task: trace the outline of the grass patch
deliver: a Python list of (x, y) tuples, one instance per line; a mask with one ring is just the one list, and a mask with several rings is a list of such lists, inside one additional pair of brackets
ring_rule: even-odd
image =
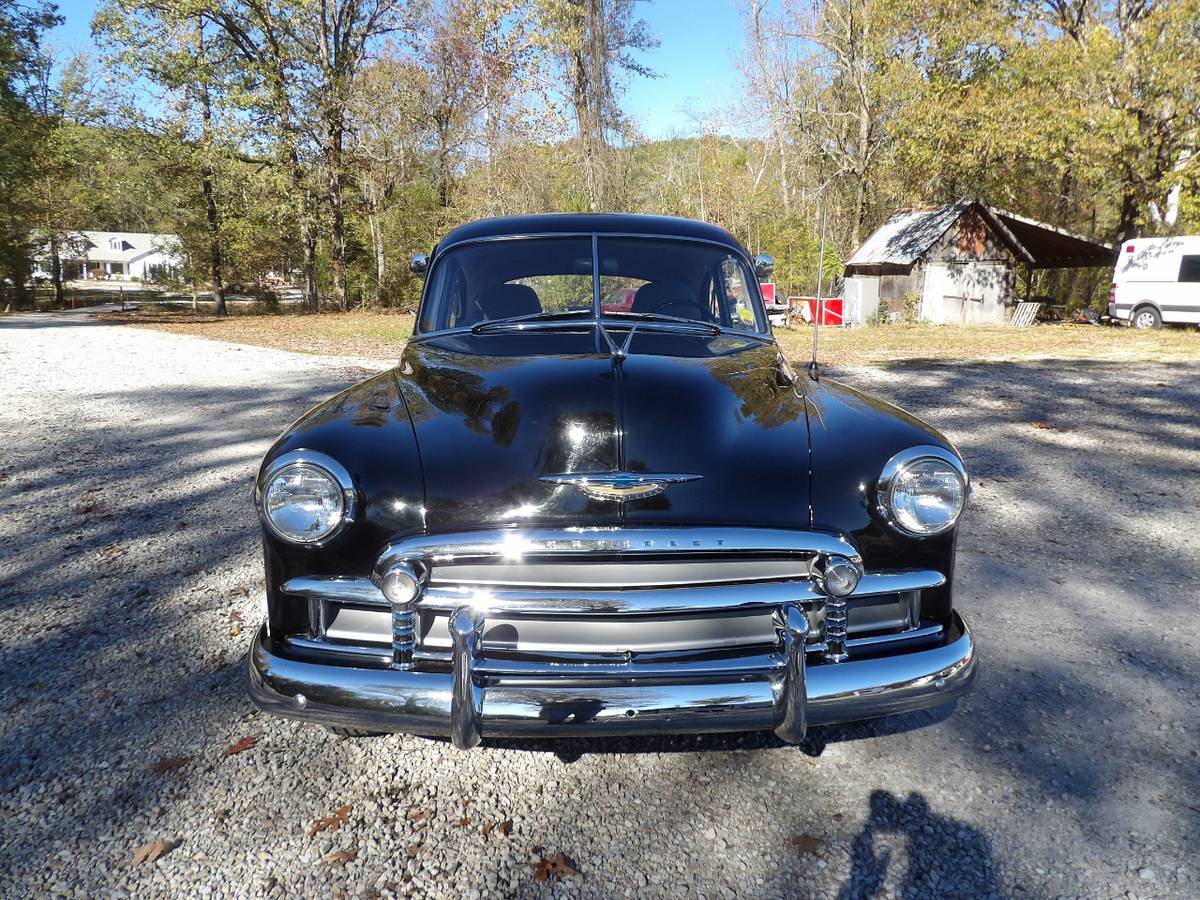
[[(848, 329), (822, 328), (818, 358), (828, 366), (843, 367), (923, 360), (942, 361), (987, 361), (1048, 358), (1163, 362), (1200, 361), (1200, 332), (1193, 328), (1138, 331), (1125, 327), (1062, 325), (1039, 325), (1023, 329), (978, 326), (894, 325)], [(149, 309), (132, 313), (107, 315), (105, 319), (173, 332), (306, 353), (362, 356), (388, 360), (396, 359), (413, 329), (413, 315), (372, 311), (312, 314), (244, 315), (222, 319), (205, 315)], [(807, 326), (791, 330), (777, 330), (776, 336), (788, 359), (803, 365), (811, 353), (812, 331)]]
[(413, 332), (414, 316), (410, 314), (358, 311), (344, 313), (257, 315), (239, 315), (226, 318), (165, 310), (141, 310), (135, 313), (103, 315), (103, 319), (182, 334), (188, 334), (232, 342), (270, 347), (289, 351), (330, 355), (354, 355), (391, 360), (397, 359), (405, 343)]

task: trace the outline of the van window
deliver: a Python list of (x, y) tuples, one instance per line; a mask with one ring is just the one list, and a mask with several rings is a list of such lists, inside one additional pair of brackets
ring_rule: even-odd
[(1184, 255), (1182, 258), (1178, 280), (1180, 282), (1200, 282), (1200, 255)]

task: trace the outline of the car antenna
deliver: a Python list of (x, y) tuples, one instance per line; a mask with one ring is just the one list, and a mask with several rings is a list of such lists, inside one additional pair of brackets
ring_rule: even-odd
[(821, 228), (819, 250), (817, 290), (815, 301), (815, 310), (811, 361), (809, 368), (811, 377), (816, 378), (818, 374), (817, 350), (820, 325), (823, 314), (823, 276), (827, 225), (826, 206), (822, 197), (821, 208)]

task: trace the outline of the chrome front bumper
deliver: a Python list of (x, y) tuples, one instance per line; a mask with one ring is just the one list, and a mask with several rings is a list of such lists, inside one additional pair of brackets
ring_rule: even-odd
[(480, 626), (466, 615), (453, 624), (454, 650), (452, 671), (361, 668), (301, 661), (278, 654), (264, 628), (257, 634), (249, 654), (250, 695), (264, 711), (328, 725), (383, 732), (400, 732), (447, 737), (466, 748), (487, 737), (557, 737), (774, 730), (784, 741), (800, 741), (808, 725), (844, 722), (912, 711), (943, 704), (967, 692), (977, 675), (977, 659), (972, 634), (956, 612), (936, 646), (907, 651), (892, 649), (887, 653), (838, 663), (806, 664), (803, 636), (806, 622), (796, 606), (780, 618), (781, 633), (794, 637), (786, 642), (787, 665), (769, 671), (732, 669), (699, 677), (681, 674), (650, 678), (548, 676), (528, 677), (492, 676), (475, 670)]

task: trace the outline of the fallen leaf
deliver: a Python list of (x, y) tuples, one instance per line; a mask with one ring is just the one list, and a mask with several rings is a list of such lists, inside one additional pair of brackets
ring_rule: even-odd
[(408, 856), (412, 858), (416, 857), (424, 849), (422, 844), (415, 844), (408, 846), (406, 851)]
[(177, 847), (177, 842), (166, 840), (159, 840), (144, 844), (135, 849), (131, 866), (136, 866), (144, 862), (153, 862), (168, 854)]
[(347, 823), (348, 816), (352, 809), (352, 805), (346, 805), (336, 810), (332, 815), (318, 819), (307, 831), (307, 835), (310, 837), (322, 831), (327, 830), (335, 831), (339, 830), (342, 825)]
[(245, 736), (228, 747), (224, 752), (224, 756), (229, 756), (239, 754), (252, 748), (256, 745), (257, 739), (253, 736)]
[(482, 835), (487, 838), (495, 827), (495, 823), (490, 823), (490, 822), (481, 827), (481, 831)]
[(229, 635), (234, 637), (239, 636), (242, 632), (242, 628), (240, 624), (236, 624), (229, 630)]
[(835, 823), (840, 824), (844, 821), (844, 815), (840, 813), (836, 813), (832, 815), (832, 819)]
[(506, 836), (510, 835), (513, 829), (513, 820), (509, 819), (501, 823), (498, 827), (501, 833)]
[(90, 494), (84, 494), (77, 503), (73, 511), (79, 515), (103, 515), (108, 511), (104, 501)]
[(116, 543), (111, 543), (101, 550), (98, 555), (104, 558), (115, 558), (121, 556), (127, 552), (125, 547)]
[(470, 825), (471, 820), (468, 817), (464, 816), (459, 819), (458, 826), (464, 828)]
[(323, 857), (323, 862), (329, 865), (344, 865), (349, 862), (355, 860), (357, 856), (357, 848), (351, 848), (332, 852)]
[(545, 858), (534, 866), (534, 876), (537, 881), (543, 882), (552, 877), (573, 877), (580, 874), (573, 860), (564, 853), (559, 852)]
[(1031, 423), (1030, 422), (1032, 428), (1042, 430), (1057, 430), (1057, 426), (1046, 422), (1036, 421)]
[(159, 774), (165, 774), (178, 771), (184, 767), (193, 758), (190, 756), (178, 756), (160, 760), (152, 765), (153, 770)]
[(413, 807), (408, 814), (408, 819), (413, 822), (417, 822), (422, 820), (427, 817), (425, 811), (417, 807)]
[(822, 839), (806, 834), (802, 834), (791, 837), (791, 843), (800, 855), (813, 855), (823, 846), (824, 842)]

